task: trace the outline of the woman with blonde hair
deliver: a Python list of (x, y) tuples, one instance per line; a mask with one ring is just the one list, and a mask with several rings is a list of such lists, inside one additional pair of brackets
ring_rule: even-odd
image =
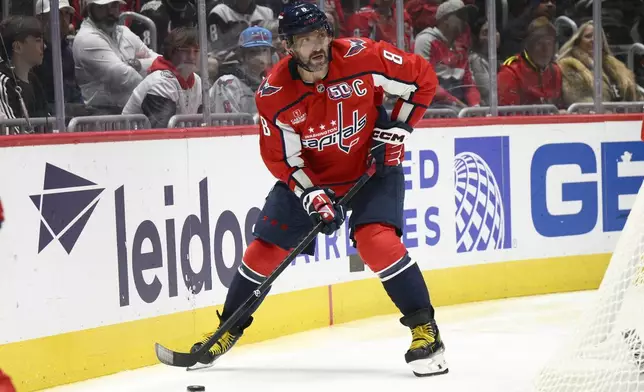
[[(559, 52), (557, 62), (562, 71), (562, 82), (563, 98), (566, 105), (581, 102), (592, 102), (594, 94), (593, 61), (593, 41), (594, 27), (591, 20), (582, 25), (569, 41), (565, 43)], [(612, 54), (605, 35), (602, 30), (603, 72), (603, 102), (635, 101), (640, 98), (635, 81), (634, 74), (620, 61)]]

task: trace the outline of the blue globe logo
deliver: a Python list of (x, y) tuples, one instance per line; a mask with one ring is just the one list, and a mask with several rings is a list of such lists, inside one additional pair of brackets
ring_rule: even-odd
[(493, 172), (483, 158), (472, 152), (464, 152), (457, 155), (454, 162), (454, 176), (456, 211), (456, 232), (457, 252), (469, 252), (475, 250), (499, 249), (503, 248), (505, 236), (505, 224), (502, 194)]

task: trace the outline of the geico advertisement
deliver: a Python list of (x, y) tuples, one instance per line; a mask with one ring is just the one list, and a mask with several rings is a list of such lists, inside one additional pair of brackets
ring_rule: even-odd
[[(252, 228), (268, 191), (275, 181), (260, 161), (257, 136), (4, 148), (0, 149), (0, 165), (14, 169), (0, 173), (7, 222), (0, 234), (0, 344), (25, 339), (122, 322), (222, 303), (229, 283), (252, 236)], [(403, 241), (423, 269), (440, 268), (489, 262), (611, 251), (643, 175), (644, 143), (639, 142), (639, 124), (624, 123), (609, 130), (602, 123), (577, 125), (499, 126), (416, 130), (408, 145), (404, 165), (406, 194)], [(349, 242), (347, 226), (331, 236), (319, 236), (315, 256), (300, 256), (277, 282), (273, 294), (373, 276), (369, 271), (350, 272), (347, 257), (356, 253)]]
[(520, 204), (514, 204), (512, 221), (522, 228), (517, 234), (518, 246), (522, 254), (539, 252), (545, 256), (561, 256), (612, 252), (644, 178), (644, 143), (640, 139), (641, 122), (623, 122), (621, 123), (559, 124), (546, 127), (539, 125), (524, 125), (521, 135), (513, 133), (511, 154), (521, 154), (511, 157), (512, 166), (513, 194)]

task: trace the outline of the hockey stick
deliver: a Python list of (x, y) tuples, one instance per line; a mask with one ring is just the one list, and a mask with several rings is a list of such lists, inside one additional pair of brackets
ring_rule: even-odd
[[(243, 314), (247, 312), (264, 293), (268, 290), (271, 285), (287, 267), (317, 236), (321, 231), (323, 224), (320, 222), (307, 234), (297, 247), (292, 250), (288, 255), (257, 289), (253, 293), (216, 331), (197, 351), (191, 353), (175, 352), (157, 343), (155, 345), (155, 350), (158, 360), (167, 365), (179, 367), (189, 367), (194, 366), (211, 347), (230, 329), (239, 321)], [(338, 203), (345, 206), (375, 173), (376, 167), (374, 163), (350, 189)]]

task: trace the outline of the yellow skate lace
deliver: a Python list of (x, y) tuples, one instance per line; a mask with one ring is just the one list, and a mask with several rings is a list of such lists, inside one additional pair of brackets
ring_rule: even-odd
[(427, 347), (428, 346), (436, 341), (435, 331), (430, 324), (426, 324), (415, 327), (411, 330), (412, 334), (412, 341), (411, 345), (410, 350), (413, 350)]
[[(229, 332), (225, 332), (223, 336), (217, 341), (209, 351), (216, 355), (220, 355), (224, 353), (230, 349), (234, 343), (236, 336)], [(214, 333), (204, 334), (204, 338), (200, 342), (204, 345)]]

